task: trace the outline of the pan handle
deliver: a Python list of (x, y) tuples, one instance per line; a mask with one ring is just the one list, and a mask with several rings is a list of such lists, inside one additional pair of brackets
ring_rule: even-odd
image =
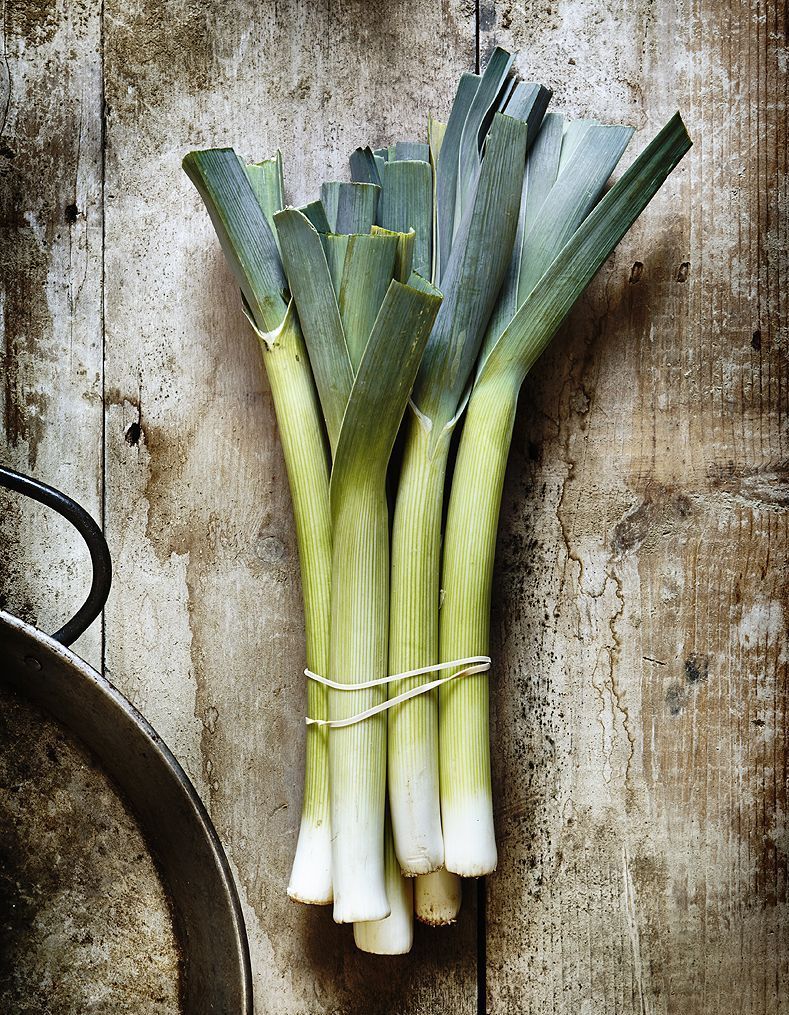
[(112, 567), (110, 553), (101, 529), (84, 508), (56, 489), (8, 468), (0, 466), (0, 486), (27, 496), (55, 510), (72, 524), (84, 539), (90, 554), (92, 566), (92, 583), (87, 598), (74, 616), (51, 636), (66, 647), (78, 638), (101, 612), (109, 594), (112, 577)]

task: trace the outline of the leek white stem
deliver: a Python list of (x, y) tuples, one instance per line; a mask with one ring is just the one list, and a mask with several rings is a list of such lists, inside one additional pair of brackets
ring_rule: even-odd
[(371, 922), (359, 922), (354, 924), (354, 937), (357, 948), (368, 953), (383, 955), (400, 955), (410, 951), (413, 941), (414, 894), (414, 880), (403, 876), (395, 853), (390, 819), (387, 813), (385, 836), (385, 849), (386, 889), (391, 909), (390, 915), (381, 921)]

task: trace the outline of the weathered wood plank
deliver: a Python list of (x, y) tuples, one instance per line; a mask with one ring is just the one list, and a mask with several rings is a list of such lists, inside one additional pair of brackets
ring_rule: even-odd
[(612, 4), (580, 1), (536, 9), (508, 3), (482, 4), (483, 53), (495, 42), (522, 48), (522, 71), (554, 86), (556, 108), (636, 125), (635, 150), (679, 106), (697, 143), (687, 160), (613, 257), (525, 387), (505, 498), (495, 610), (495, 654), (503, 663), (494, 702), (500, 867), (488, 888), (488, 1008), (496, 1012), (772, 1013), (789, 1011), (786, 791), (787, 625), (786, 323), (786, 210), (776, 205), (786, 186), (784, 5), (699, 2)]
[[(0, 353), (2, 424), (0, 460), (64, 490), (99, 518), (101, 509), (102, 429), (101, 261), (102, 256), (100, 3), (89, 0), (45, 4), (11, 0), (4, 5), (0, 63), (0, 323), (4, 339)], [(4, 549), (0, 566), (0, 605), (47, 630), (55, 629), (78, 608), (89, 587), (89, 560), (80, 538), (52, 512), (0, 492)], [(101, 628), (98, 622), (74, 647), (95, 665), (100, 661)]]
[[(483, 53), (495, 41), (523, 48), (522, 70), (554, 85), (558, 107), (635, 123), (641, 141), (680, 105), (697, 144), (689, 160), (623, 245), (526, 387), (505, 505), (494, 631), (500, 667), (494, 706), (501, 868), (489, 885), (488, 982), (490, 1011), (778, 1012), (787, 1010), (786, 651), (786, 224), (775, 202), (785, 191), (785, 42), (782, 6), (675, 1), (659, 10), (644, 1), (625, 8), (579, 1), (537, 9), (482, 3)], [(266, 6), (195, 7), (183, 0), (166, 26), (152, 3), (107, 3), (108, 402), (110, 536), (118, 570), (107, 630), (109, 675), (145, 710), (183, 759), (211, 807), (239, 878), (252, 937), (259, 1011), (474, 1011), (473, 927), (468, 914), (457, 931), (420, 935), (412, 959), (383, 962), (358, 956), (327, 914), (291, 906), (283, 896), (300, 804), (301, 606), (289, 504), (265, 380), (204, 216), (177, 166), (187, 147), (228, 141), (250, 156), (283, 146), (294, 200), (303, 199), (368, 131), (373, 143), (417, 130), (420, 98), (435, 94), (436, 104), (473, 56), (473, 5)], [(68, 490), (98, 515), (101, 504), (101, 94), (98, 4), (6, 4), (0, 101), (3, 191), (4, 459)], [(80, 601), (82, 550), (47, 514), (3, 501), (5, 603), (51, 628)], [(79, 648), (98, 661), (98, 629)]]
[(335, 928), (329, 911), (295, 906), (284, 893), (299, 823), (304, 706), (302, 609), (289, 495), (262, 363), (206, 216), (179, 163), (188, 148), (230, 143), (248, 158), (283, 149), (290, 198), (297, 202), (315, 193), (320, 178), (345, 171), (348, 153), (360, 142), (422, 135), (430, 99), (445, 114), (457, 75), (474, 61), (474, 5), (251, 3), (173, 5), (164, 31), (159, 6), (146, 0), (106, 0), (105, 32), (107, 119), (106, 182), (107, 530), (117, 566), (116, 595), (108, 614), (107, 667), (109, 677), (139, 705), (177, 752), (208, 803), (237, 875), (251, 939), (258, 1011), (473, 1012), (476, 1005), (473, 903), (451, 932), (421, 932), (410, 959), (380, 961), (353, 949), (350, 928)]

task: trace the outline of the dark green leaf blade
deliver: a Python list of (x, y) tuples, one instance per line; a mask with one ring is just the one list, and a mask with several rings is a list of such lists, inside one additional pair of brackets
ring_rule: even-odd
[(429, 162), (430, 158), (430, 149), (427, 143), (411, 141), (402, 141), (395, 144), (395, 160), (400, 161), (418, 161)]
[(369, 183), (340, 182), (336, 187), (337, 202), (336, 207), (336, 216), (333, 228), (333, 232), (345, 234), (357, 234), (368, 233), (376, 220), (377, 206), (381, 188)]
[(414, 269), (423, 274), (430, 273), (432, 253), (432, 203), (433, 175), (430, 165), (424, 161), (396, 161), (386, 163), (384, 167), (381, 196), (378, 207), (378, 225), (388, 230), (405, 233), (414, 228), (416, 235), (416, 241), (414, 257)]
[(329, 233), (320, 235), (335, 294), (338, 299), (341, 285), (343, 272), (350, 236), (344, 234)]
[(183, 168), (204, 201), (226, 257), (253, 315), (257, 328), (264, 333), (276, 330), (284, 318), (287, 305), (287, 286), (274, 237), (239, 158), (231, 148), (189, 152), (183, 160)]
[(491, 131), (474, 198), (455, 244), (442, 286), (444, 299), (426, 349), (412, 398), (422, 414), (431, 419), (436, 434), (455, 416), (460, 398), (465, 388), (510, 260), (518, 219), (527, 140), (527, 126), (520, 121), (497, 113)]
[(556, 181), (562, 141), (564, 118), (557, 114), (547, 114), (528, 155), (523, 182), (518, 227), (513, 249), (513, 253), (502, 288), (488, 327), (483, 348), (490, 348), (500, 336), (518, 309), (518, 290), (523, 252), (523, 242), (531, 227), (541, 206)]
[(525, 200), (522, 206), (523, 226), (524, 237), (529, 232), (544, 202), (554, 185), (558, 174), (564, 124), (564, 119), (560, 114), (548, 113), (544, 118), (539, 132), (529, 154), (525, 183)]
[(404, 283), (411, 284), (411, 280), (416, 232), (412, 229), (405, 233), (387, 230), (379, 226), (373, 226), (372, 235), (388, 235), (397, 237), (397, 250), (393, 275), (395, 280)]
[(334, 452), (353, 379), (353, 375), (338, 307), (320, 237), (308, 219), (296, 209), (288, 209), (275, 214), (275, 220), (284, 262), (314, 374), (331, 447)]
[(518, 290), (518, 305), (522, 304), (549, 265), (592, 208), (611, 174), (618, 163), (633, 133), (632, 127), (592, 125), (579, 140), (565, 166), (560, 172), (523, 242)]
[(321, 184), (320, 193), (320, 198), (329, 226), (329, 232), (336, 232), (337, 213), (339, 201), (339, 196), (341, 184), (340, 181), (328, 181)]
[(359, 147), (351, 155), (349, 161), (352, 181), (371, 184), (380, 186), (381, 182), (375, 156), (369, 147), (363, 148)]
[(467, 116), (481, 79), (477, 74), (463, 73), (461, 77), (448, 122), (444, 131), (436, 167), (436, 245), (433, 281), (439, 283), (449, 259), (453, 240), (460, 144)]
[(491, 54), (489, 61), (470, 106), (464, 127), (460, 144), (457, 184), (457, 196), (454, 220), (454, 234), (458, 231), (465, 210), (472, 198), (474, 185), (479, 168), (480, 156), (480, 129), (493, 106), (494, 109), (501, 89), (514, 61), (513, 55), (497, 46)]
[(377, 317), (354, 382), (339, 439), (331, 478), (330, 495), (333, 515), (347, 487), (371, 482), (383, 483), (389, 458), (428, 337), (441, 302), (439, 297), (392, 281)]
[(537, 138), (552, 95), (552, 90), (540, 84), (534, 83), (518, 82), (513, 91), (505, 107), (502, 111), (509, 115), (526, 122), (528, 129), (528, 135), (527, 148), (531, 148)]
[(243, 166), (253, 191), (263, 211), (272, 233), (276, 237), (273, 218), (274, 214), (284, 207), (284, 188), (281, 153), (278, 151), (272, 158)]
[(348, 353), (353, 371), (357, 370), (381, 306), (394, 274), (399, 242), (398, 234), (379, 233), (372, 235), (353, 235), (349, 237), (338, 302), (345, 335)]
[(301, 213), (305, 215), (319, 233), (324, 234), (329, 233), (331, 229), (323, 204), (320, 200), (316, 200), (298, 208)]
[(681, 117), (677, 112), (594, 208), (548, 268), (498, 341), (481, 361), (476, 383), (483, 383), (486, 378), (503, 373), (513, 374), (512, 381), (518, 385), (547, 345), (566, 315), (604, 262), (691, 146), (691, 142)]

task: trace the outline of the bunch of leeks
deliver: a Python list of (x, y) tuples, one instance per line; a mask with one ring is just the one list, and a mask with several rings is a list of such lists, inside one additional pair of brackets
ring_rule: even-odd
[[(302, 575), (308, 670), (325, 680), (309, 679), (304, 806), (288, 894), (297, 901), (332, 903), (337, 922), (352, 922), (358, 947), (390, 955), (411, 949), (414, 913), (427, 924), (451, 923), (461, 901), (460, 877), (484, 876), (496, 868), (488, 725), (488, 674), (462, 662), (486, 655), (499, 507), (519, 388), (529, 371), (595, 273), (691, 145), (677, 114), (604, 195), (604, 188), (630, 140), (631, 129), (547, 113), (550, 90), (515, 79), (512, 54), (496, 49), (483, 75), (463, 74), (446, 125), (429, 117), (425, 142), (397, 142), (384, 149), (359, 148), (350, 156), (350, 182), (326, 181), (318, 199), (300, 208), (285, 207), (281, 157), (246, 166), (230, 148), (191, 152), (183, 165), (206, 204), (260, 344), (272, 392), (292, 495)], [(461, 416), (463, 423), (453, 473), (449, 475), (450, 448)], [(403, 455), (396, 465), (390, 459), (399, 432)], [(391, 517), (388, 485), (397, 487)]]

